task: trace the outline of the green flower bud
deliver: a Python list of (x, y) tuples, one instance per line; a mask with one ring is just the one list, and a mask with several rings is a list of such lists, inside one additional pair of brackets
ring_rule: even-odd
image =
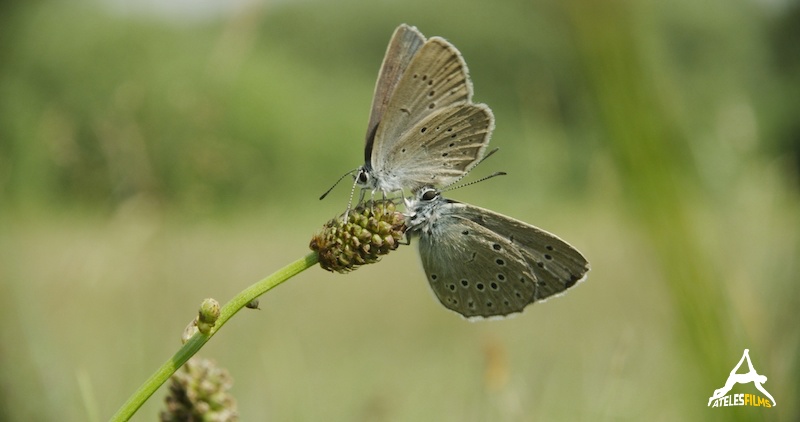
[(204, 334), (209, 334), (220, 314), (220, 306), (219, 302), (212, 298), (207, 298), (202, 303), (198, 314), (197, 325), (198, 330)]

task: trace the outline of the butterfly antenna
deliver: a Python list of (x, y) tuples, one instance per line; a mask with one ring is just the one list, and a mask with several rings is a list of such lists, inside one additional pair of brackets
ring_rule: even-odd
[[(465, 177), (473, 169), (479, 165), (485, 160), (495, 153), (500, 149), (498, 148), (494, 148), (494, 149), (490, 151), (476, 163), (471, 167), (462, 175), (451, 183), (450, 185), (457, 183)], [(449, 190), (451, 189), (447, 189), (445, 190)]]
[[(320, 200), (323, 200), (341, 181), (343, 179), (348, 175), (349, 175), (358, 170), (359, 169), (355, 169), (350, 171), (349, 171), (340, 177), (325, 193), (321, 195)], [(352, 191), (351, 193), (351, 200), (352, 198)]]
[(477, 180), (453, 187), (448, 187), (441, 192), (444, 192), (461, 188), (475, 184), (493, 178), (497, 176), (502, 176), (508, 173), (501, 171), (499, 171), (494, 173), (487, 176), (481, 178)]
[[(356, 187), (358, 183), (358, 179), (356, 178), (352, 186), (348, 202), (348, 205), (343, 217), (343, 222), (346, 222), (348, 218), (350, 210), (352, 209), (352, 202), (355, 190)], [(362, 188), (359, 200), (357, 204), (357, 205), (360, 204), (363, 199), (364, 193), (363, 189)]]
[(499, 150), (499, 148), (494, 148), (494, 149), (488, 152), (485, 156), (481, 158), (475, 166), (473, 166), (473, 168), (480, 164), (481, 163)]

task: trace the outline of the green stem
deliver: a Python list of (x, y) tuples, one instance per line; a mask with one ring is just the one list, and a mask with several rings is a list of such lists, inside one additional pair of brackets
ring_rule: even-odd
[(166, 362), (152, 375), (139, 388), (120, 408), (110, 421), (127, 421), (158, 388), (178, 369), (201, 348), (226, 322), (249, 302), (294, 276), (316, 264), (318, 260), (317, 252), (313, 252), (300, 259), (288, 265), (269, 276), (257, 282), (241, 292), (223, 306), (213, 329), (208, 336), (198, 332), (193, 335), (173, 357)]

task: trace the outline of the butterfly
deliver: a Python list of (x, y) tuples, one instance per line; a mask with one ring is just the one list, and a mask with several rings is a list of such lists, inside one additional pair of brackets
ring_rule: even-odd
[(494, 117), (490, 108), (484, 104), (472, 104), (473, 91), (466, 64), (461, 54), (452, 44), (439, 37), (426, 38), (414, 27), (402, 23), (394, 32), (382, 63), (375, 89), (365, 140), (365, 163), (356, 170), (356, 184), (362, 188), (362, 198), (365, 191), (381, 192), (384, 196), (394, 192), (415, 191), (424, 186), (447, 186), (460, 179), (483, 157), (494, 128)]
[(418, 244), (422, 264), (433, 292), (444, 306), (470, 319), (497, 317), (520, 312), (528, 305), (562, 293), (585, 279), (590, 268), (589, 263), (579, 251), (554, 235), (528, 224), (489, 210), (444, 198), (434, 187), (423, 187), (412, 197), (406, 199), (408, 234), (419, 237)]

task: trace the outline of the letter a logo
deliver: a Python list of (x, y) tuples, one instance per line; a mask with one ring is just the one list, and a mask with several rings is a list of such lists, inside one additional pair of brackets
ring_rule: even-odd
[[(733, 388), (735, 384), (744, 384), (752, 382), (758, 390), (772, 401), (772, 407), (776, 406), (775, 400), (762, 385), (768, 380), (766, 376), (758, 374), (752, 364), (749, 354), (749, 349), (745, 349), (742, 357), (736, 366), (732, 369), (728, 378), (725, 384), (722, 388), (716, 389), (713, 394), (709, 399), (708, 406), (711, 406), (715, 400), (723, 398)], [(741, 374), (737, 372), (746, 359), (749, 370), (747, 373)]]

